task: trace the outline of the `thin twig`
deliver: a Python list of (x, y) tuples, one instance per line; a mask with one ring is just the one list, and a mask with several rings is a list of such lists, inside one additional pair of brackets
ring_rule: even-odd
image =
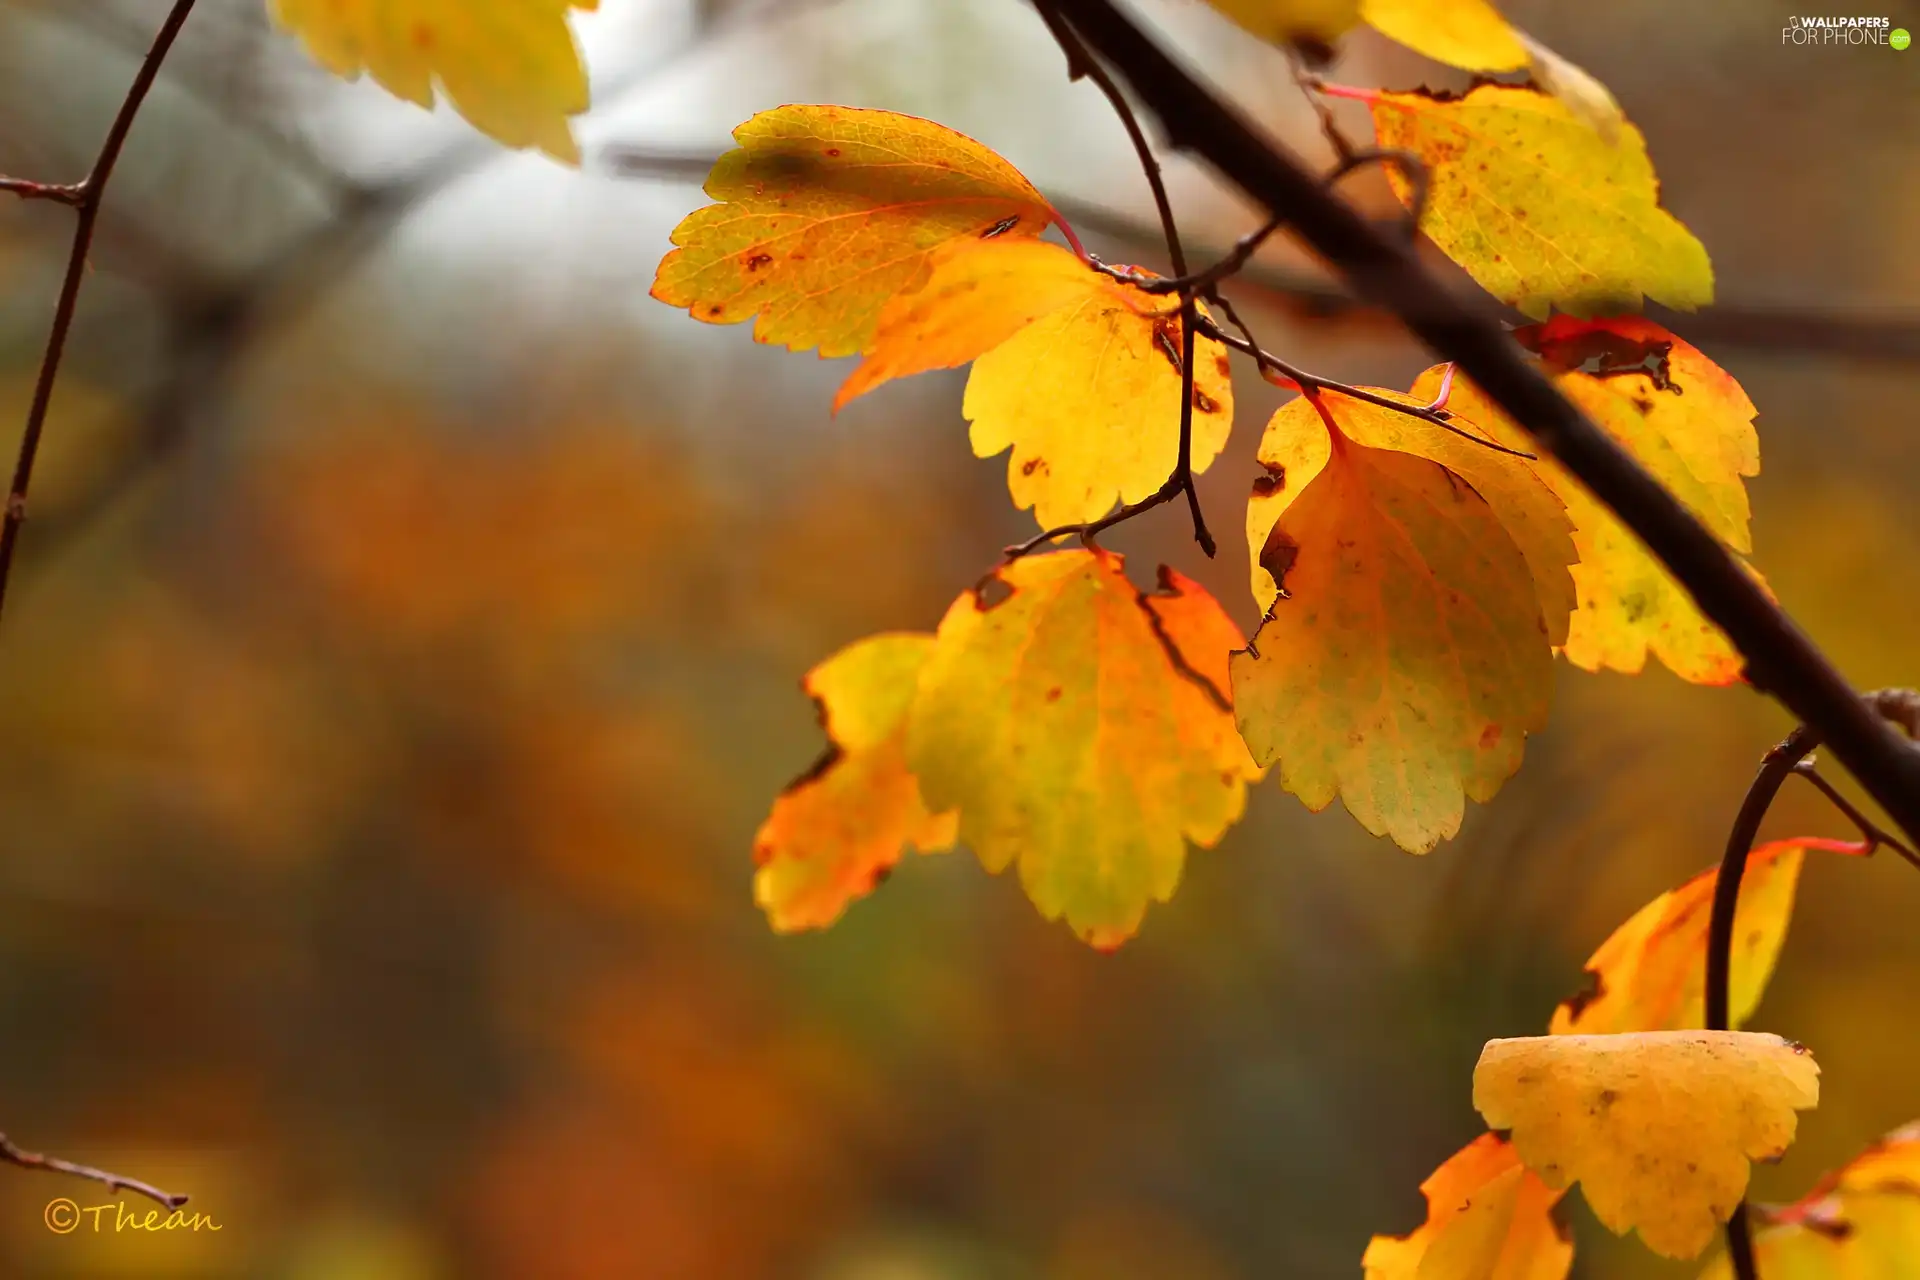
[(1827, 798), (1829, 802), (1853, 823), (1866, 843), (1868, 855), (1883, 846), (1891, 849), (1911, 864), (1920, 867), (1920, 855), (1895, 836), (1877, 825), (1820, 773), (1815, 762), (1810, 758), (1796, 764), (1794, 772), (1811, 783)]
[[(1189, 276), (1188, 264), (1159, 161), (1123, 91), (1088, 50), (1070, 23), (1049, 0), (1036, 0), (1035, 7), (1067, 60), (1070, 80), (1084, 77), (1092, 81), (1107, 98), (1132, 143), (1158, 212), (1175, 279)], [(1180, 287), (1182, 340), (1181, 395), (1178, 454), (1174, 470), (1164, 488), (1187, 493), (1195, 540), (1209, 559), (1216, 554), (1217, 546), (1206, 524), (1193, 478), (1191, 442), (1194, 392), (1196, 328), (1199, 316), (1194, 286)], [(1100, 527), (1110, 527), (1119, 520), (1110, 517)], [(1124, 520), (1128, 507), (1114, 514)], [(1083, 540), (1091, 538), (1093, 532), (1082, 531)], [(1159, 502), (1149, 500), (1143, 510)]]
[(1452, 365), (1448, 366), (1443, 387), (1433, 403), (1422, 405), (1409, 404), (1366, 388), (1352, 385), (1308, 372), (1272, 354), (1259, 346), (1230, 304), (1216, 297), (1214, 302), (1239, 330), (1239, 334), (1229, 333), (1207, 317), (1201, 317), (1198, 326), (1201, 332), (1229, 347), (1255, 359), (1265, 373), (1269, 371), (1303, 392), (1331, 391), (1421, 420), (1492, 451), (1528, 460), (1536, 460), (1535, 455), (1514, 449), (1466, 430), (1452, 421), (1445, 406), (1452, 379)]
[(1417, 154), (1404, 150), (1385, 148), (1370, 148), (1348, 154), (1324, 180), (1331, 187), (1356, 170), (1370, 164), (1390, 165), (1397, 169), (1411, 193), (1406, 215), (1401, 222), (1409, 239), (1417, 233), (1427, 205), (1430, 188), (1430, 175), (1425, 163)]
[(108, 183), (136, 118), (166, 58), (194, 6), (195, 0), (176, 0), (136, 74), (88, 175), (77, 187), (76, 222), (66, 269), (21, 441), (17, 462), (0, 525), (0, 605), (3, 605), (18, 536), (26, 517), (28, 491), (60, 366), (86, 274), (87, 260)]
[(1193, 293), (1204, 297), (1224, 280), (1239, 273), (1262, 244), (1285, 224), (1276, 219), (1240, 238), (1231, 249), (1210, 266), (1198, 272), (1183, 276), (1161, 277), (1109, 265), (1096, 259), (1089, 260), (1095, 270), (1150, 294)]
[(84, 184), (50, 184), (4, 176), (0, 176), (0, 193), (12, 194), (24, 200), (45, 200), (77, 207), (84, 197)]
[(4, 1133), (0, 1133), (0, 1160), (22, 1168), (74, 1176), (104, 1185), (111, 1194), (124, 1190), (131, 1191), (156, 1201), (170, 1210), (176, 1210), (188, 1203), (189, 1195), (164, 1191), (148, 1183), (93, 1167), (23, 1150), (10, 1141)]

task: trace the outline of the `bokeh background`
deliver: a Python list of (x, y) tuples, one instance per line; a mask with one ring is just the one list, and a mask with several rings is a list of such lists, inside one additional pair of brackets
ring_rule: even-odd
[[(925, 628), (1031, 524), (1006, 501), (1003, 460), (970, 456), (955, 372), (898, 383), (830, 418), (841, 367), (701, 325), (646, 297), (654, 268), (733, 124), (789, 100), (881, 106), (941, 119), (1010, 156), (1110, 257), (1164, 267), (1124, 135), (1018, 0), (611, 0), (578, 22), (597, 88), (580, 171), (499, 150), (461, 125), (325, 77), (246, 0), (204, 0), (137, 129), (109, 201), (0, 639), (0, 1125), (20, 1142), (186, 1188), (222, 1231), (148, 1238), (49, 1234), (39, 1216), (48, 1197), (105, 1198), (60, 1180), (0, 1167), (0, 1275), (429, 1280), (444, 1277), (1120, 1280), (1354, 1276), (1368, 1236), (1418, 1224), (1420, 1178), (1477, 1131), (1469, 1071), (1485, 1038), (1539, 1032), (1591, 948), (1640, 903), (1710, 863), (1759, 754), (1790, 726), (1756, 694), (1569, 670), (1521, 775), (1448, 846), (1415, 859), (1264, 784), (1222, 847), (1193, 854), (1179, 892), (1118, 955), (1095, 955), (964, 853), (914, 860), (827, 933), (776, 938), (752, 903), (750, 840), (772, 797), (821, 747), (799, 677), (838, 646), (882, 628)], [(1668, 202), (1714, 254), (1723, 306), (1687, 327), (1760, 404), (1765, 473), (1752, 483), (1758, 565), (1859, 686), (1920, 681), (1920, 340), (1920, 52), (1782, 49), (1785, 7), (1615, 0), (1604, 8), (1511, 0), (1515, 20), (1607, 81), (1648, 135)], [(1886, 858), (1811, 861), (1780, 972), (1756, 1022), (1817, 1049), (1827, 1096), (1758, 1194), (1781, 1200), (1920, 1107), (1920, 874)], [(164, 7), (159, 0), (0, 0), (0, 173), (64, 180), (82, 171)], [(71, 224), (60, 207), (0, 206), (0, 433), (18, 433)], [(1426, 360), (1378, 316), (1310, 313), (1269, 289), (1238, 291), (1266, 344), (1321, 372), (1403, 387)], [(1296, 147), (1326, 154), (1283, 61), (1188, 0), (1148, 6), (1178, 47)], [(1113, 535), (1139, 571), (1169, 559), (1253, 623), (1241, 542), (1203, 561), (1171, 510)], [(1238, 431), (1202, 486), (1216, 529), (1237, 530), (1259, 428), (1279, 397), (1240, 366)], [(1257, 219), (1178, 158), (1169, 168), (1190, 241), (1222, 246)], [(1573, 1196), (1581, 1279), (1692, 1275), (1600, 1230)], [(1334, 76), (1394, 86), (1460, 81), (1362, 33)], [(1809, 791), (1789, 791), (1770, 834), (1848, 834)], [(1262, 268), (1312, 277), (1312, 265), (1276, 244)]]

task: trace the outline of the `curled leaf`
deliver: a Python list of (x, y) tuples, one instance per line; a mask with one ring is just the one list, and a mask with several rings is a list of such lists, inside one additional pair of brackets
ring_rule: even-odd
[(1026, 892), (1047, 919), (1061, 919), (1093, 946), (1112, 949), (1136, 931), (1149, 901), (1168, 901), (1179, 879), (1187, 842), (1210, 847), (1241, 814), (1246, 783), (1259, 776), (1233, 726), (1224, 695), (1226, 654), (1241, 641), (1237, 629), (1202, 587), (1163, 568), (1160, 592), (1143, 594), (1127, 579), (1121, 557), (1103, 551), (1077, 550), (1024, 557), (998, 569), (986, 585), (959, 597), (940, 625), (936, 650), (924, 668), (908, 734), (907, 759), (931, 808), (959, 810), (959, 835), (995, 874), (1017, 862)]
[(1055, 216), (1050, 206), (1015, 168), (987, 147), (944, 126), (899, 113), (834, 106), (794, 105), (761, 112), (735, 130), (736, 147), (717, 161), (704, 190), (717, 202), (683, 219), (671, 237), (677, 248), (661, 262), (651, 294), (710, 323), (737, 323), (757, 316), (754, 339), (799, 350), (818, 346), (823, 357), (856, 354), (869, 348), (882, 307), (897, 293), (914, 291), (928, 279), (932, 251), (959, 239), (1037, 236)]
[(1702, 1252), (1745, 1194), (1752, 1159), (1776, 1160), (1793, 1140), (1798, 1111), (1818, 1105), (1818, 1067), (1807, 1050), (1773, 1035), (1739, 1032), (1667, 1031), (1626, 1034), (1552, 1036), (1488, 1041), (1474, 1073), (1474, 1104), (1491, 1128), (1509, 1130), (1518, 1155), (1553, 1189), (1579, 1182), (1598, 1219), (1619, 1235), (1637, 1229), (1648, 1248), (1668, 1258), (1690, 1258)]
[(315, 60), (337, 75), (351, 79), (364, 72), (395, 96), (431, 110), (437, 86), (473, 126), (510, 147), (536, 148), (574, 165), (580, 157), (568, 120), (589, 107), (588, 79), (568, 20), (571, 9), (595, 10), (599, 0), (268, 0), (278, 23), (302, 37)]
[(803, 686), (816, 702), (831, 745), (820, 761), (777, 799), (755, 838), (755, 897), (778, 932), (824, 927), (836, 920), (850, 902), (871, 892), (898, 860), (905, 844), (929, 853), (950, 847), (955, 837), (955, 815), (929, 813), (905, 761), (906, 721), (916, 693), (919, 671), (933, 650), (934, 638), (926, 634), (890, 633), (870, 637), (845, 648), (809, 672)]

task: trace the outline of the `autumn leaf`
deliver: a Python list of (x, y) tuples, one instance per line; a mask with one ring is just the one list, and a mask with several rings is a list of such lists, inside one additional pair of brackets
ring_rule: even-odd
[[(1279, 766), (1281, 784), (1317, 812), (1339, 795), (1361, 825), (1413, 852), (1424, 852), (1458, 832), (1466, 796), (1485, 803), (1520, 765), (1526, 735), (1545, 726), (1551, 689), (1551, 651), (1532, 569), (1487, 498), (1447, 467), (1417, 455), (1359, 444), (1340, 429), (1320, 433), (1331, 442), (1318, 469), (1296, 461), (1283, 478), (1269, 468), (1266, 496), (1295, 485), (1294, 468), (1311, 473), (1253, 550), (1280, 591), (1249, 646), (1230, 661), (1236, 719), (1256, 761)], [(1262, 454), (1309, 458), (1320, 446), (1285, 443), (1313, 438), (1296, 402), (1276, 413)], [(1332, 423), (1359, 422), (1361, 416), (1329, 408)], [(1517, 473), (1506, 477), (1521, 492), (1527, 487)]]
[[(1534, 472), (1526, 459), (1498, 451), (1411, 415), (1336, 393), (1324, 393), (1321, 403), (1347, 438), (1363, 445), (1417, 455), (1438, 463), (1468, 482), (1488, 503), (1501, 526), (1526, 558), (1551, 643), (1564, 644), (1576, 594), (1568, 566), (1578, 559), (1564, 502)], [(1282, 407), (1269, 422), (1258, 455), (1267, 475), (1256, 481), (1246, 514), (1255, 601), (1264, 611), (1279, 595), (1273, 576), (1260, 561), (1260, 552), (1280, 515), (1325, 465), (1330, 448), (1328, 432), (1311, 402), (1302, 396)], [(1417, 387), (1425, 396), (1412, 396), (1381, 388), (1362, 388), (1386, 399), (1410, 406), (1429, 405), (1445, 374), (1445, 365), (1423, 374)], [(1479, 435), (1469, 422), (1463, 429)]]
[[(1920, 1280), (1920, 1122), (1887, 1134), (1841, 1169), (1824, 1177), (1807, 1196), (1789, 1206), (1755, 1206), (1754, 1255), (1759, 1274), (1769, 1280)], [(1710, 1265), (1700, 1280), (1732, 1280), (1733, 1272), (1725, 1255)]]
[(1390, 38), (1433, 59), (1470, 70), (1507, 71), (1527, 66), (1529, 55), (1518, 34), (1488, 0), (1363, 0), (1360, 13), (1364, 21)]
[(942, 125), (888, 111), (796, 104), (761, 112), (734, 131), (738, 147), (718, 159), (704, 191), (718, 202), (690, 214), (671, 234), (676, 248), (661, 262), (651, 294), (703, 321), (730, 325), (757, 316), (754, 339), (799, 350), (818, 346), (823, 357), (857, 354), (869, 348), (882, 308), (896, 293), (916, 291), (929, 277), (932, 251), (961, 238), (1036, 237), (1055, 216), (1050, 206), (1016, 169), (988, 148)]
[[(1736, 381), (1697, 349), (1644, 317), (1624, 316), (1591, 321), (1562, 317), (1517, 332), (1517, 338), (1538, 353), (1557, 386), (1737, 553), (1750, 552), (1749, 509), (1744, 480), (1760, 471), (1754, 405)], [(1728, 684), (1740, 678), (1743, 664), (1737, 651), (1631, 532), (1559, 465), (1543, 457), (1535, 468), (1567, 505), (1580, 558), (1572, 571), (1579, 599), (1564, 649), (1567, 659), (1583, 669), (1638, 673), (1650, 652), (1682, 678), (1701, 684)], [(1455, 381), (1449, 408), (1493, 438), (1514, 448), (1527, 445), (1527, 435), (1469, 381)], [(1413, 389), (1416, 397), (1428, 394), (1439, 384), (1431, 371)]]
[(571, 9), (596, 10), (599, 0), (268, 0), (276, 21), (302, 38), (314, 58), (335, 75), (353, 79), (364, 71), (395, 96), (431, 110), (437, 87), (474, 127), (510, 147), (539, 149), (567, 163), (578, 164), (579, 152), (568, 121), (589, 107), (588, 78), (568, 20)]
[(931, 809), (960, 811), (959, 835), (995, 874), (1017, 862), (1025, 890), (1046, 919), (1064, 919), (1081, 938), (1106, 950), (1135, 933), (1149, 901), (1168, 901), (1179, 879), (1187, 842), (1211, 847), (1243, 811), (1245, 784), (1259, 775), (1236, 733), (1225, 701), (1226, 655), (1242, 641), (1237, 629), (1203, 588), (1170, 569), (1161, 570), (1159, 592), (1144, 595), (1126, 578), (1122, 557), (1104, 551), (1074, 550), (1017, 559), (956, 600), (939, 627), (936, 649), (923, 670), (907, 739), (907, 760)]
[(1552, 1217), (1552, 1209), (1565, 1191), (1549, 1189), (1519, 1158), (1508, 1140), (1491, 1133), (1482, 1135), (1443, 1163), (1420, 1186), (1428, 1204), (1428, 1219), (1407, 1237), (1373, 1236), (1362, 1260), (1366, 1280), (1564, 1280), (1572, 1265), (1573, 1245)]
[(929, 813), (905, 761), (906, 721), (916, 693), (919, 672), (934, 648), (934, 636), (891, 632), (871, 637), (845, 648), (809, 672), (803, 686), (816, 702), (831, 745), (818, 763), (777, 799), (755, 839), (755, 897), (778, 932), (824, 927), (836, 921), (848, 903), (871, 892), (897, 862), (905, 844), (929, 853), (950, 847), (955, 837), (955, 817)]
[[(1370, 103), (1379, 147), (1413, 152), (1427, 164), (1428, 194), (1420, 229), (1490, 293), (1537, 319), (1555, 308), (1580, 316), (1639, 307), (1644, 296), (1679, 310), (1692, 310), (1713, 301), (1713, 276), (1706, 252), (1691, 232), (1660, 205), (1658, 187), (1641, 132), (1626, 122), (1611, 142), (1561, 100), (1528, 88), (1487, 83), (1458, 98), (1419, 92), (1350, 91)], [(1397, 194), (1411, 207), (1414, 190), (1397, 168), (1387, 169)]]
[[(1551, 1034), (1596, 1034), (1697, 1028), (1705, 1023), (1705, 956), (1717, 868), (1710, 868), (1650, 902), (1612, 933), (1585, 963), (1590, 989), (1559, 1004), (1549, 1025)], [(1749, 852), (1735, 916), (1730, 971), (1730, 1017), (1736, 1029), (1752, 1015), (1768, 982), (1787, 931), (1805, 851), (1812, 849), (1863, 856), (1868, 848), (1860, 843), (1813, 838), (1799, 838), (1762, 844)]]
[[(1032, 509), (1042, 529), (1098, 519), (1116, 504), (1141, 500), (1163, 485), (1179, 460), (1182, 334), (1177, 304), (1111, 280), (1107, 286), (1038, 319), (975, 361), (962, 402), (975, 455), (986, 458), (1011, 448), (1007, 480), (1016, 507)], [(1233, 404), (1226, 348), (1209, 338), (1196, 338), (1190, 458), (1194, 472), (1203, 472), (1222, 449), (1231, 429)]]
[(1208, 0), (1209, 4), (1251, 33), (1276, 44), (1329, 44), (1354, 26), (1360, 19), (1362, 0)]
[(1517, 1153), (1551, 1188), (1562, 1189), (1577, 1181), (1599, 1220), (1619, 1235), (1637, 1229), (1648, 1248), (1668, 1258), (1690, 1258), (1703, 1251), (1746, 1193), (1751, 1159), (1778, 1159), (1794, 1138), (1797, 1111), (1818, 1104), (1818, 1067), (1807, 1050), (1773, 1035), (1723, 1031), (1662, 1031), (1613, 1035), (1575, 1035), (1493, 1040), (1486, 1044), (1474, 1074), (1474, 1104), (1491, 1129), (1509, 1130)]

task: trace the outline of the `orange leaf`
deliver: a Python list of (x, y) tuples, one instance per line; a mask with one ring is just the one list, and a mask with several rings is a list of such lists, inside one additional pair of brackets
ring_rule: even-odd
[[(1754, 406), (1734, 379), (1694, 347), (1641, 316), (1622, 316), (1587, 322), (1564, 317), (1519, 331), (1516, 338), (1538, 352), (1560, 388), (1736, 552), (1750, 552), (1749, 507), (1743, 480), (1760, 470)], [(1633, 534), (1557, 464), (1543, 457), (1536, 468), (1568, 506), (1580, 559), (1572, 570), (1579, 599), (1563, 653), (1582, 669), (1639, 672), (1650, 651), (1684, 680), (1720, 685), (1738, 680), (1743, 662), (1722, 633), (1712, 625)], [(1448, 407), (1492, 437), (1513, 447), (1526, 447), (1530, 439), (1470, 382), (1458, 379)], [(1413, 388), (1417, 398), (1438, 385), (1431, 372)]]
[[(882, 309), (873, 340), (863, 359), (841, 387), (834, 402), (835, 410), (891, 379), (966, 364), (1010, 338), (1037, 319), (1064, 307), (1108, 296), (1125, 299), (1121, 285), (1058, 245), (1033, 239), (997, 237), (989, 240), (960, 240), (931, 255), (929, 279), (920, 289), (895, 295)], [(1157, 300), (1151, 309), (1159, 315), (1178, 308), (1177, 301)]]
[(799, 104), (762, 112), (734, 131), (739, 147), (718, 160), (704, 190), (719, 203), (694, 212), (673, 231), (674, 250), (660, 263), (652, 295), (707, 322), (727, 324), (758, 316), (754, 338), (798, 350), (818, 346), (823, 357), (866, 351), (884, 304), (896, 293), (915, 291), (928, 279), (931, 252), (956, 239), (1038, 235), (1055, 216), (1050, 206), (1016, 169), (985, 146), (939, 124), (887, 111)]
[(816, 701), (831, 744), (818, 764), (783, 793), (757, 834), (755, 895), (778, 932), (829, 926), (852, 901), (872, 891), (894, 865), (907, 843), (927, 853), (951, 847), (957, 819), (929, 813), (905, 761), (905, 728), (921, 669), (933, 649), (934, 637), (924, 634), (890, 633), (855, 642), (809, 672), (803, 686)]
[[(1585, 963), (1591, 989), (1560, 1003), (1550, 1022), (1551, 1034), (1583, 1034), (1686, 1029), (1703, 1025), (1706, 941), (1717, 868), (1710, 868), (1647, 904), (1605, 940)], [(1762, 844), (1749, 853), (1735, 917), (1730, 989), (1731, 1023), (1736, 1029), (1752, 1015), (1771, 975), (1790, 920), (1804, 852), (1809, 849), (1860, 855), (1868, 850), (1860, 843), (1801, 837)]]
[[(1420, 456), (1361, 445), (1333, 429), (1326, 461), (1281, 513), (1256, 554), (1281, 591), (1246, 651), (1231, 661), (1236, 720), (1257, 762), (1278, 763), (1282, 785), (1317, 812), (1339, 795), (1362, 826), (1412, 852), (1426, 852), (1459, 830), (1466, 796), (1485, 803), (1520, 765), (1526, 735), (1545, 726), (1551, 689), (1551, 650), (1532, 571), (1485, 497), (1448, 468)], [(1296, 434), (1288, 406), (1268, 429)]]
[(1572, 1265), (1573, 1245), (1551, 1214), (1565, 1190), (1551, 1190), (1523, 1164), (1507, 1139), (1489, 1132), (1444, 1161), (1420, 1186), (1428, 1204), (1428, 1219), (1406, 1238), (1373, 1236), (1362, 1260), (1366, 1280), (1564, 1280)]

